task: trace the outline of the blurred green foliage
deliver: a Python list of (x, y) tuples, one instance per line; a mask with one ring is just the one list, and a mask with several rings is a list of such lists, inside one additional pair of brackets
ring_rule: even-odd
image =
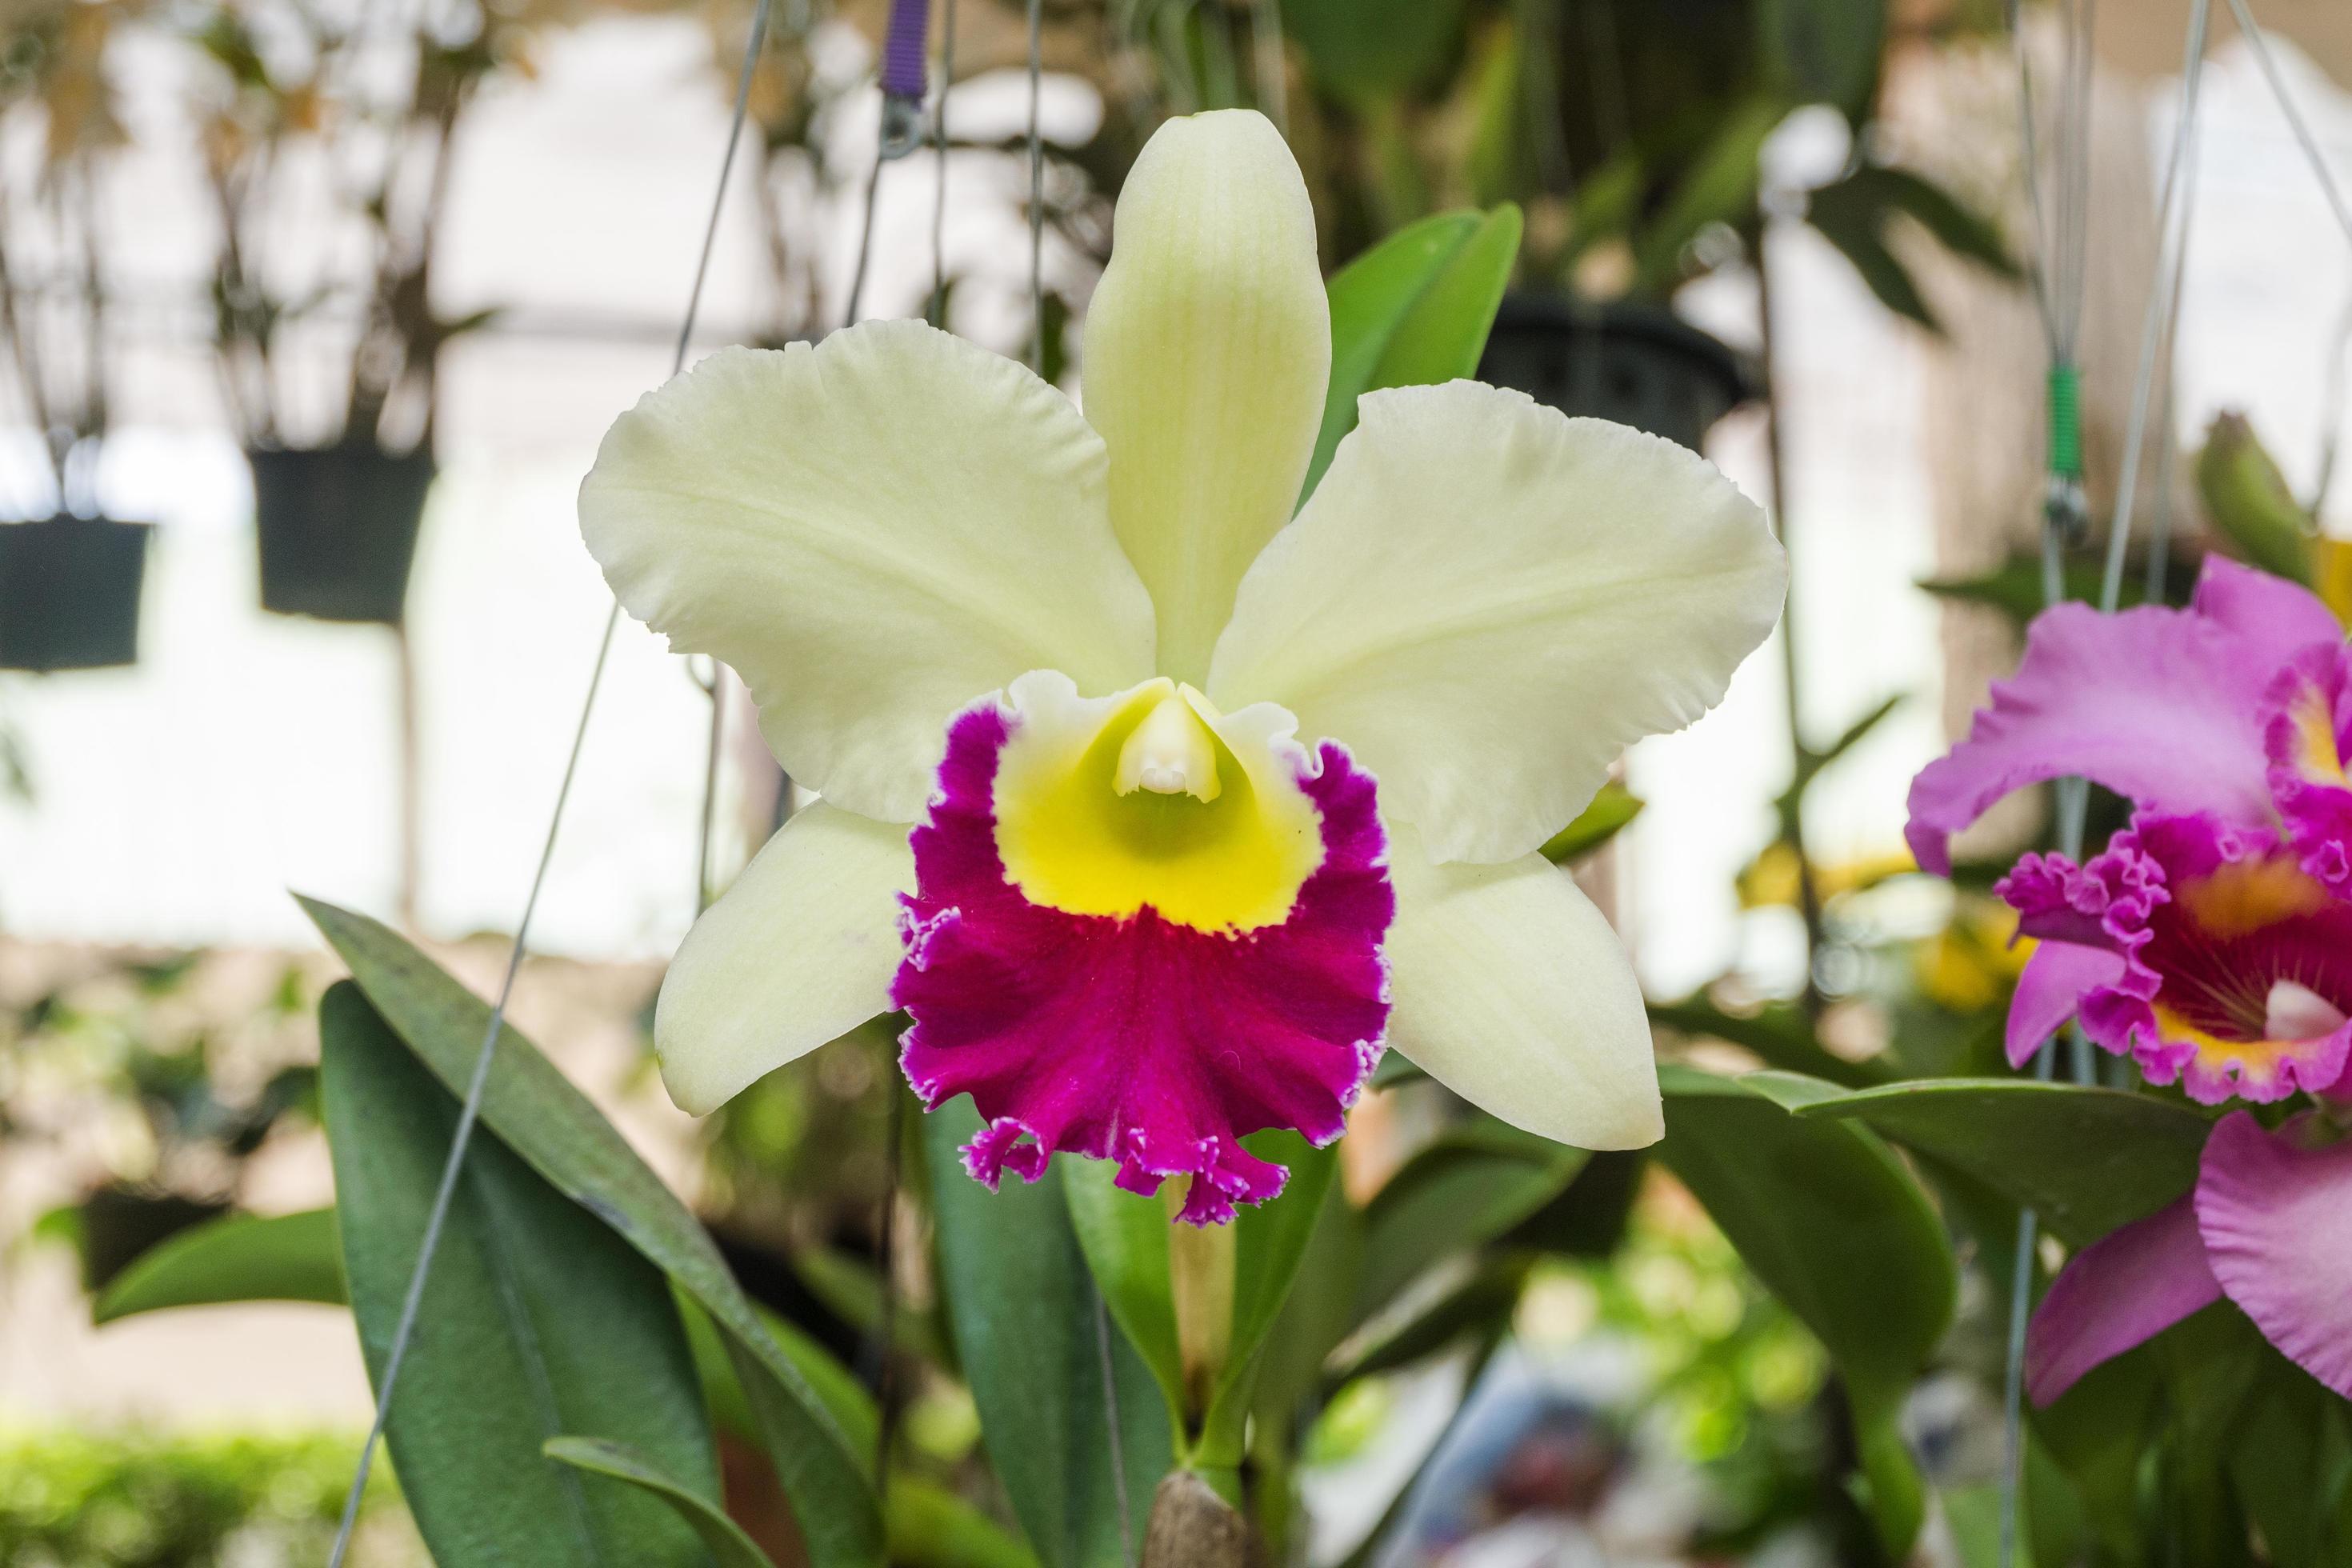
[[(333, 1537), (359, 1443), (355, 1435), (180, 1435), (42, 1430), (0, 1434), (0, 1561), (18, 1568), (303, 1568), (323, 1561)], [(352, 1568), (424, 1568), (428, 1561), (413, 1535), (388, 1467), (378, 1467), (367, 1493)]]

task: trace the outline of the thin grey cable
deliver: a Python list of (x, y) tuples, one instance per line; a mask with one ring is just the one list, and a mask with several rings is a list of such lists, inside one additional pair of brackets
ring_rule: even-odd
[(948, 110), (954, 73), (958, 6), (955, 0), (947, 0), (943, 22), (940, 61), (940, 82), (934, 120), (934, 142), (937, 156), (937, 181), (931, 226), (933, 287), (927, 315), (930, 326), (944, 330), (947, 289), (945, 232), (950, 154)]
[(2204, 56), (2210, 16), (2210, 0), (2195, 0), (2190, 15), (2183, 66), (2183, 100), (2168, 157), (2159, 210), (2160, 244), (2158, 266), (2144, 319), (2121, 468), (2102, 578), (2100, 609), (2112, 614), (2119, 603), (2158, 356), (2183, 261), (2188, 216), (2186, 163), (2195, 137)]
[(698, 834), (695, 886), (695, 910), (698, 917), (708, 909), (712, 900), (710, 865), (724, 727), (726, 668), (713, 658), (708, 681), (696, 678), (696, 685), (704, 691), (711, 703)]
[(879, 184), (885, 164), (890, 161), (886, 146), (877, 144), (877, 151), (864, 190), (860, 240), (854, 268), (852, 282), (840, 324), (844, 329), (855, 325), (859, 321), (865, 287), (868, 278), (875, 229)]
[(2332, 168), (2286, 84), (2265, 37), (2252, 15), (2247, 0), (2228, 0), (2238, 27), (2252, 49), (2278, 105), (2294, 134), (2334, 214), (2348, 240), (2352, 240), (2352, 208), (2335, 178)]
[(2060, 339), (2049, 275), (2049, 258), (2058, 247), (2053, 244), (2052, 220), (2044, 204), (2040, 172), (2040, 153), (2033, 99), (2033, 75), (2030, 52), (2022, 31), (2020, 0), (2005, 0), (2005, 17), (2018, 67), (2018, 93), (2021, 139), (2021, 165), (2035, 236), (2029, 277), (2046, 342), (2055, 353)]
[[(2352, 241), (2352, 210), (2316, 138), (2293, 96), (2246, 0), (2231, 0), (2233, 18), (2253, 54), (2277, 104), (2294, 133), (2347, 241)], [(2348, 305), (2336, 335), (2328, 373), (2318, 475), (2307, 510), (2315, 519), (2326, 497), (2334, 477), (2345, 394), (2344, 350), (2347, 338), (2352, 338), (2352, 305)]]
[(1042, 0), (1027, 0), (1027, 69), (1029, 94), (1027, 138), (1030, 170), (1030, 267), (1033, 321), (1030, 369), (1042, 376), (1044, 367), (1045, 321), (1042, 260), (1044, 220), (1044, 160), (1042, 129)]
[(1134, 1568), (1133, 1531), (1116, 1381), (1116, 1367), (1108, 1307), (1098, 1288), (1091, 1288), (1095, 1332), (1100, 1375), (1105, 1393), (1108, 1459), (1111, 1467), (1114, 1496), (1119, 1532), (1121, 1559), (1128, 1568)]
[(2193, 230), (2196, 200), (2200, 186), (2200, 159), (2192, 155), (2183, 169), (2181, 248), (2176, 262), (2167, 307), (2160, 395), (2154, 416), (2158, 436), (2158, 487), (2153, 501), (2143, 580), (2143, 598), (2149, 604), (2164, 603), (2171, 541), (2176, 470), (2179, 455), (2176, 402), (2180, 321), (2183, 306), (2189, 237)]
[[(327, 1568), (341, 1568), (349, 1550), (377, 1447), (383, 1437), (399, 1375), (413, 1341), (424, 1294), (485, 1094), (507, 1008), (526, 952), (530, 929), (557, 845), (562, 817), (577, 773), (620, 614), (617, 599), (608, 611), (552, 811), (496, 1001), (477, 1057), (384, 1363), (376, 1409), (345, 1503)], [(746, 116), (752, 73), (765, 36), (771, 0), (758, 0), (739, 80), (734, 112), (713, 201), (673, 360), (672, 376), (683, 369)]]

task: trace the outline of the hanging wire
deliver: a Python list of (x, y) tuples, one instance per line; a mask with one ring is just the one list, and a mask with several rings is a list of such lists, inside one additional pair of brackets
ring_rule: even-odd
[[(2040, 191), (2030, 62), (2014, 0), (2007, 7), (2019, 62), (2027, 179), (2039, 232), (2034, 277), (2051, 355), (2051, 479), (2042, 560), (2045, 599), (2053, 605), (2064, 596), (2063, 550), (2085, 513), (2079, 509), (2081, 466), (2078, 378), (2074, 365), (2087, 274), (2091, 72), (2089, 0), (2069, 11), (2064, 92), (2061, 107), (2060, 195), (2053, 209), (2045, 209)], [(2194, 0), (2184, 47), (2182, 106), (2175, 130), (2159, 205), (2159, 256), (2143, 328), (2124, 457), (2102, 578), (2100, 609), (2113, 614), (2118, 603), (2159, 341), (2169, 343), (2179, 301), (2193, 176), (2189, 169), (2211, 0)], [(2016, 1560), (2023, 1459), (2022, 1372), (2038, 1231), (2038, 1215), (2029, 1206), (2019, 1214), (2012, 1263), (2003, 1398), (2004, 1460), (2001, 1480), (1999, 1562), (2006, 1568)], [(2080, 858), (2088, 793), (2085, 781), (2070, 777), (2058, 784), (2061, 852)], [(2073, 1079), (2079, 1083), (2096, 1082), (2088, 1043), (2076, 1025), (2067, 1031)], [(2035, 1055), (2034, 1076), (2044, 1082), (2056, 1076), (2055, 1036)]]
[(2183, 65), (2183, 97), (2165, 176), (2159, 212), (2160, 245), (2157, 274), (2144, 316), (2115, 512), (2111, 524), (2102, 582), (2101, 609), (2111, 614), (2118, 605), (2159, 347), (2167, 340), (2166, 326), (2179, 289), (2186, 247), (2189, 212), (2187, 161), (2194, 140), (2211, 0), (2197, 0), (2192, 7)]
[(1044, 186), (1044, 146), (1042, 133), (1042, 0), (1026, 0), (1028, 106), (1027, 142), (1030, 180), (1030, 278), (1033, 311), (1030, 369), (1042, 376), (1045, 362), (1045, 311), (1043, 278)]
[[(526, 952), (530, 925), (547, 877), (604, 673), (621, 609), (616, 600), (608, 610), (553, 808), (500, 985), (471, 1075), (384, 1363), (374, 1415), (346, 1499), (327, 1568), (341, 1568), (355, 1531), (359, 1510), (405, 1358), (414, 1339), (422, 1300), (480, 1110), (509, 1003)], [(710, 211), (675, 351), (671, 374), (682, 370), (693, 332), (746, 117), (752, 77), (768, 24), (771, 0), (757, 0), (738, 84), (735, 106)]]
[(945, 234), (950, 154), (948, 108), (954, 78), (958, 0), (947, 0), (943, 22), (940, 58), (940, 81), (934, 111), (934, 144), (936, 151), (937, 178), (930, 234), (933, 263), (933, 286), (927, 311), (929, 325), (944, 330), (947, 288)]
[[(2233, 19), (2253, 54), (2276, 103), (2289, 125), (2347, 241), (2352, 241), (2352, 210), (2325, 153), (2290, 89), (2247, 0), (2230, 0)], [(2327, 378), (2321, 453), (2314, 490), (2307, 510), (2315, 519), (2329, 491), (2336, 466), (2346, 390), (2344, 361), (2347, 342), (2352, 341), (2352, 303), (2348, 303), (2334, 335)]]

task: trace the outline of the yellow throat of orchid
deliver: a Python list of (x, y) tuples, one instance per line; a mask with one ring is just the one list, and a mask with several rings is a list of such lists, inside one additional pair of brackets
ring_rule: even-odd
[(1299, 787), (1282, 736), (1263, 721), (1264, 709), (1228, 718), (1194, 688), (1160, 677), (1108, 699), (1088, 700), (1033, 686), (1016, 692), (1017, 725), (1001, 754), (993, 795), (998, 849), (1008, 875), (1030, 900), (1077, 914), (1128, 918), (1149, 907), (1171, 921), (1207, 931), (1240, 932), (1283, 921), (1323, 854), (1315, 806)]

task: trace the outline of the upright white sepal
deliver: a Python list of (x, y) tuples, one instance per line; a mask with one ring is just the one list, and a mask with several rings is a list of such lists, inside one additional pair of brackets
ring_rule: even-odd
[(1118, 536), (1159, 609), (1159, 672), (1199, 685), (1244, 570), (1264, 544), (1289, 520), (1318, 433), (1329, 368), (1330, 335), (1309, 199), (1295, 159), (1273, 125), (1253, 110), (1222, 110), (1169, 121), (1154, 134), (1127, 177), (1117, 208), (1112, 258), (1088, 308), (1082, 366), (1085, 415), (1110, 447), (1110, 511)]

